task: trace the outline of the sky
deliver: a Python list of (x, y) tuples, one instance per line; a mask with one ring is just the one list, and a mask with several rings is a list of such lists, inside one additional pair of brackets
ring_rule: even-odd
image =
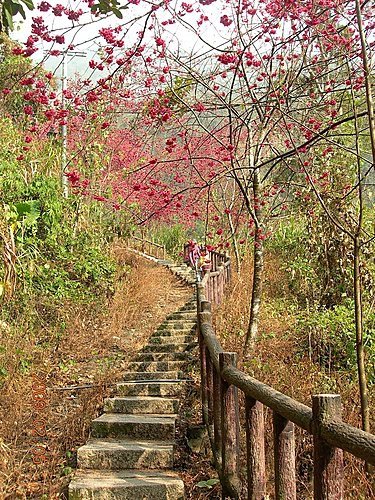
[[(73, 39), (77, 50), (84, 52), (85, 57), (69, 56), (67, 61), (68, 73), (71, 77), (78, 73), (83, 78), (92, 78), (92, 71), (88, 66), (89, 60), (94, 59), (99, 47), (98, 40), (92, 40), (93, 36), (97, 33), (100, 28), (114, 26), (127, 21), (146, 12), (146, 8), (141, 5), (130, 5), (128, 9), (123, 11), (124, 19), (119, 21), (114, 15), (98, 21), (90, 14), (86, 14), (80, 19), (88, 25), (73, 30), (62, 17), (57, 17), (50, 13), (41, 13), (37, 10), (31, 11), (26, 11), (27, 18), (24, 22), (21, 18), (15, 19), (16, 29), (10, 36), (17, 41), (24, 42), (31, 33), (32, 17), (42, 16), (48, 26), (52, 26), (54, 30), (59, 30), (59, 34), (65, 33), (67, 44)], [(170, 40), (173, 44), (175, 38), (179, 43), (186, 51), (199, 51), (200, 46), (204, 46), (192, 34), (180, 24), (168, 27)], [(61, 75), (62, 61), (62, 56), (46, 56), (45, 50), (52, 45), (45, 43), (33, 57), (36, 62), (44, 60), (43, 64), (46, 69), (53, 72), (57, 76)], [(82, 6), (82, 10), (87, 10), (87, 5), (80, 1), (68, 0), (48, 0), (52, 6), (59, 4), (76, 10)], [(216, 40), (223, 41), (222, 35), (209, 23), (205, 23), (206, 36), (212, 43)], [(219, 11), (218, 6), (220, 2), (215, 5), (210, 5), (205, 8), (217, 27), (221, 25), (218, 22)], [(130, 45), (136, 41), (136, 32), (144, 27), (141, 20), (126, 36), (126, 45)], [(150, 41), (154, 32), (146, 32)], [(180, 4), (181, 0), (175, 0), (176, 5)], [(99, 73), (97, 77), (103, 77), (103, 73)], [(191, 14), (189, 19), (194, 18), (195, 14)], [(58, 46), (53, 47), (61, 49), (65, 46)], [(158, 18), (164, 14), (159, 11)]]
[[(72, 76), (77, 73), (81, 76), (89, 75), (88, 64), (89, 60), (92, 59), (97, 51), (97, 44), (93, 43), (86, 43), (77, 50), (84, 52), (85, 57), (71, 56), (67, 57), (68, 74)], [(31, 33), (32, 17), (41, 15), (40, 11), (26, 11), (27, 18), (24, 21), (21, 17), (16, 18), (15, 29), (11, 34), (11, 38), (20, 42), (25, 42), (27, 38)], [(45, 50), (50, 47), (50, 44), (44, 44), (40, 49), (32, 58), (35, 62), (43, 62), (45, 69), (51, 71), (57, 75), (61, 75), (62, 63), (62, 56), (46, 56)], [(43, 18), (45, 18), (48, 26), (52, 26), (56, 29), (62, 29), (66, 26), (66, 22), (62, 24), (62, 20), (50, 14), (46, 16), (43, 12)], [(78, 31), (77, 38), (77, 42), (81, 43), (85, 42), (93, 31), (88, 26)], [(64, 0), (58, 1), (50, 1), (51, 5), (59, 3), (67, 7), (71, 2)], [(108, 20), (101, 24), (109, 24)]]

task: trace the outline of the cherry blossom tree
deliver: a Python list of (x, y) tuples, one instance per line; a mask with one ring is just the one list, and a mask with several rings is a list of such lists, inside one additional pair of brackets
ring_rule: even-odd
[[(362, 218), (363, 184), (374, 167), (374, 119), (372, 107), (371, 62), (373, 19), (371, 2), (355, 0), (286, 0), (240, 1), (202, 0), (193, 3), (164, 1), (160, 2), (133, 0), (126, 4), (86, 1), (79, 10), (43, 1), (38, 6), (39, 14), (33, 18), (32, 31), (24, 46), (14, 50), (21, 57), (30, 57), (42, 46), (48, 49), (50, 58), (88, 43), (80, 38), (79, 33), (90, 25), (90, 40), (98, 45), (97, 54), (88, 63), (91, 76), (70, 86), (64, 96), (69, 105), (63, 110), (55, 93), (41, 86), (32, 75), (28, 75), (24, 110), (29, 122), (26, 132), (33, 140), (34, 101), (45, 106), (44, 119), (59, 126), (76, 118), (88, 126), (79, 150), (78, 141), (72, 148), (68, 175), (75, 191), (108, 204), (114, 209), (130, 208), (140, 224), (157, 217), (179, 217), (186, 220), (205, 217), (206, 221), (221, 222), (221, 215), (211, 213), (221, 197), (231, 239), (224, 241), (225, 229), (218, 224), (214, 234), (221, 246), (232, 243), (238, 258), (237, 228), (246, 226), (253, 242), (253, 287), (245, 352), (255, 345), (258, 329), (264, 266), (264, 242), (269, 234), (269, 221), (287, 209), (299, 185), (309, 186), (310, 194), (324, 213), (328, 224), (351, 237), (354, 245), (354, 295), (356, 307), (358, 365), (364, 429), (368, 430), (363, 344), (361, 339), (360, 248), (374, 237), (365, 233)], [(354, 160), (349, 185), (341, 195), (346, 198), (355, 192), (356, 224), (350, 226), (330, 210), (324, 198), (332, 172), (322, 170), (320, 165), (336, 151), (344, 152)], [(93, 160), (85, 158), (85, 147), (97, 141), (98, 134), (106, 137), (106, 155), (99, 171), (90, 173), (89, 185), (83, 171)], [(128, 147), (121, 151), (119, 140), (126, 129)], [(60, 27), (48, 28), (48, 16), (61, 22)], [(369, 158), (369, 166), (365, 172), (361, 166)], [(370, 137), (369, 141), (360, 141), (361, 134)]]

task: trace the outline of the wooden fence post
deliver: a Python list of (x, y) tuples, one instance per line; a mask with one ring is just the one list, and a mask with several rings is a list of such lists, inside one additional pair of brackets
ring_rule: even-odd
[(201, 390), (202, 412), (202, 416), (203, 424), (208, 424), (208, 411), (207, 394), (206, 371), (206, 351), (205, 346), (202, 339), (200, 343), (200, 361), (201, 383)]
[(276, 500), (296, 500), (296, 485), (295, 462), (295, 447), (294, 424), (283, 417), (276, 412), (273, 412), (274, 440), (274, 455), (275, 477), (275, 496)]
[(343, 453), (341, 449), (332, 447), (325, 442), (320, 436), (320, 425), (330, 419), (341, 420), (341, 399), (340, 395), (334, 394), (319, 394), (312, 397), (313, 425), (314, 457), (314, 500), (341, 500), (344, 498), (343, 491)]
[(225, 267), (221, 265), (219, 278), (220, 290), (220, 302), (222, 301), (224, 297), (225, 279)]
[[(208, 406), (207, 383), (207, 360), (206, 356), (207, 354), (203, 336), (201, 330), (201, 316), (199, 313), (198, 318), (198, 337), (200, 357), (201, 388), (202, 415), (203, 424), (208, 425)], [(210, 315), (210, 306), (209, 302), (205, 301), (201, 301), (200, 306), (202, 310), (200, 312)], [(199, 285), (201, 289), (198, 289), (198, 298), (199, 296), (199, 292), (202, 291), (203, 286)]]
[(213, 370), (213, 412), (214, 434), (214, 438), (216, 457), (217, 462), (219, 467), (221, 467), (222, 440), (221, 421), (221, 378), (214, 365)]
[(212, 425), (213, 421), (213, 372), (214, 368), (208, 348), (205, 346), (206, 353), (205, 357), (206, 361), (206, 383), (207, 405), (207, 413), (208, 419), (207, 421), (208, 425)]
[(259, 402), (252, 398), (247, 396), (245, 402), (245, 416), (247, 451), (247, 466), (248, 488), (248, 500), (262, 500), (265, 498), (266, 490), (265, 458), (264, 416), (263, 409), (263, 405)]
[[(239, 499), (239, 485), (240, 485), (238, 472), (239, 468), (239, 420), (238, 391), (237, 387), (229, 384), (221, 377), (221, 419), (222, 441), (222, 462), (221, 479), (223, 491), (223, 498)], [(219, 357), (220, 375), (226, 365), (236, 366), (237, 362), (237, 353), (231, 352), (220, 352)]]
[(213, 301), (216, 306), (218, 303), (218, 291), (217, 280), (218, 276), (216, 275), (215, 274), (213, 281)]

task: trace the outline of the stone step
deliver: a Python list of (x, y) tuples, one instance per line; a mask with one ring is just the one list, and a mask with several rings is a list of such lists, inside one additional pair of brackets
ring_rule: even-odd
[(127, 469), (146, 469), (169, 468), (173, 468), (173, 442), (160, 442), (156, 441), (123, 439), (115, 439), (111, 438), (103, 439), (90, 438), (87, 444), (77, 449), (77, 463), (79, 468), (84, 469), (112, 470)]
[(195, 310), (190, 311), (190, 310), (186, 311), (176, 312), (174, 313), (169, 315), (166, 319), (167, 320), (174, 320), (172, 321), (179, 320), (184, 320), (188, 319), (189, 320), (194, 320), (196, 323), (197, 317), (197, 315)]
[(186, 278), (195, 279), (195, 273), (187, 270), (179, 270), (175, 269), (177, 270), (172, 270), (173, 273), (181, 277)]
[(168, 323), (172, 323), (173, 322), (179, 324), (184, 323), (184, 322), (189, 324), (196, 323), (197, 317), (196, 319), (196, 315), (195, 315), (192, 317), (186, 316), (188, 317), (183, 316), (178, 318), (168, 318), (168, 317), (164, 320), (162, 324)]
[(188, 284), (191, 285), (195, 285), (196, 281), (195, 278), (192, 278), (185, 276), (176, 273), (175, 275), (179, 278), (183, 280)]
[(149, 342), (153, 344), (162, 344), (171, 343), (178, 344), (189, 343), (194, 340), (196, 339), (195, 335), (173, 335), (175, 336), (169, 335), (157, 335), (150, 337)]
[(146, 372), (138, 371), (131, 371), (127, 372), (124, 372), (122, 376), (123, 381), (147, 380), (174, 380), (179, 379), (181, 374), (177, 371), (153, 371), (155, 372), (150, 371)]
[(136, 356), (137, 362), (168, 361), (180, 361), (178, 360), (185, 361), (190, 360), (191, 356), (188, 352), (148, 352), (150, 353), (144, 352), (139, 352)]
[(193, 300), (195, 301), (187, 304), (186, 304), (181, 308), (176, 312), (197, 312), (197, 308), (196, 299)]
[(159, 382), (153, 381), (148, 382), (123, 382), (117, 384), (117, 390), (119, 395), (126, 396), (135, 396), (139, 395), (152, 396), (174, 396), (178, 395), (182, 388), (183, 381), (173, 381), (175, 382), (165, 381)]
[(161, 441), (165, 440), (169, 441), (174, 439), (175, 431), (175, 423), (177, 415), (147, 414), (142, 414), (134, 415), (132, 414), (106, 413), (92, 421), (92, 437), (103, 438), (109, 437), (116, 438), (124, 438), (122, 437), (137, 439), (157, 440)]
[(168, 266), (173, 265), (173, 262), (167, 259), (158, 259), (158, 263), (161, 265), (163, 265), (167, 267), (170, 267)]
[(184, 500), (184, 484), (178, 476), (170, 472), (144, 471), (140, 470), (106, 471), (79, 471), (69, 485), (69, 500)]
[(193, 269), (189, 266), (185, 264), (178, 264), (173, 263), (167, 267), (171, 270), (180, 271), (192, 270)]
[(176, 345), (171, 343), (167, 344), (150, 344), (146, 345), (143, 349), (143, 352), (185, 352), (193, 349), (197, 344), (196, 342), (191, 342), (193, 343), (183, 343)]
[(148, 396), (129, 396), (125, 397), (106, 398), (104, 401), (104, 411), (108, 413), (117, 413), (134, 414), (138, 413), (145, 414), (175, 414), (178, 412), (179, 404), (179, 399), (175, 398)]
[(173, 273), (185, 275), (195, 275), (195, 271), (192, 268), (188, 267), (183, 267), (178, 266), (174, 267), (171, 267), (170, 269)]
[(172, 273), (177, 274), (186, 274), (191, 275), (195, 273), (195, 272), (192, 268), (188, 267), (174, 266), (170, 266), (169, 268)]
[(152, 360), (148, 361), (134, 361), (129, 363), (127, 367), (130, 371), (154, 372), (165, 371), (176, 371), (174, 370), (180, 371), (184, 364), (184, 360), (172, 361), (155, 361)]
[(168, 330), (191, 329), (196, 326), (197, 321), (195, 320), (186, 320), (182, 319), (180, 320), (165, 320), (157, 329), (157, 331), (164, 330)]
[(196, 327), (196, 325), (193, 326), (188, 328), (179, 329), (181, 328), (176, 329), (170, 328), (167, 329), (163, 328), (158, 328), (150, 338), (161, 336), (166, 336), (187, 335), (195, 335)]

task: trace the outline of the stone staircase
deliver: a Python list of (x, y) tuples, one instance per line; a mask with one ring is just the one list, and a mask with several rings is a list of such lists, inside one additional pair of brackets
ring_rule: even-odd
[(173, 273), (177, 276), (183, 279), (187, 284), (194, 285), (196, 282), (196, 274), (194, 270), (185, 263), (181, 264), (178, 265), (168, 261), (159, 261), (168, 267), (171, 271)]
[[(179, 500), (184, 498), (184, 483), (173, 470), (173, 456), (176, 421), (178, 417), (179, 397), (186, 382), (184, 371), (187, 363), (197, 357), (193, 354), (197, 344), (195, 335), (196, 315), (196, 294), (178, 311), (168, 316), (150, 338), (148, 343), (128, 365), (128, 371), (124, 373), (122, 382), (118, 383), (116, 397), (106, 399), (104, 405), (104, 414), (92, 422), (92, 432), (87, 444), (78, 449), (77, 457), (78, 469), (69, 486), (69, 500)], [(159, 263), (166, 265), (190, 285), (195, 281), (194, 273), (185, 266), (178, 266), (163, 261)]]

